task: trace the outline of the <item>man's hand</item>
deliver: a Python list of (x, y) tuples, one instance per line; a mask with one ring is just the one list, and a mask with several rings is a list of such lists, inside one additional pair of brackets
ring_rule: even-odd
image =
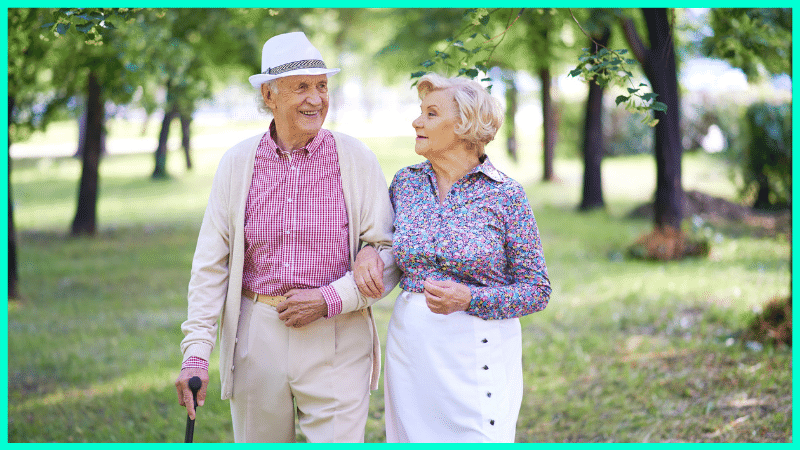
[(384, 289), (383, 278), (384, 262), (380, 257), (376, 249), (368, 245), (362, 248), (357, 255), (353, 269), (353, 277), (361, 293), (367, 297), (376, 298), (380, 298)]
[(299, 328), (326, 316), (328, 312), (327, 304), (320, 290), (318, 289), (292, 289), (284, 295), (288, 298), (279, 303), (276, 308), (279, 313), (279, 319), (283, 321), (287, 327)]
[(197, 398), (198, 406), (203, 406), (206, 395), (207, 387), (209, 380), (208, 370), (198, 368), (186, 368), (181, 371), (175, 383), (179, 400), (179, 404), (186, 407), (187, 413), (190, 419), (195, 420), (195, 411), (192, 392), (188, 385), (188, 380), (194, 376), (198, 376), (202, 380), (202, 385), (197, 394)]
[(472, 298), (470, 290), (466, 285), (452, 281), (445, 280), (439, 281), (429, 278), (424, 281), (424, 294), (426, 298), (426, 303), (431, 311), (438, 314), (450, 314), (457, 311), (464, 311), (468, 309)]

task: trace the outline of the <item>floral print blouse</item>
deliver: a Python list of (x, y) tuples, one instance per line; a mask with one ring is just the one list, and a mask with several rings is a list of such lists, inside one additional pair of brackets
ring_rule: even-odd
[(400, 285), (406, 291), (422, 293), (425, 279), (450, 280), (467, 285), (473, 297), (466, 313), (485, 319), (504, 319), (518, 317), (542, 310), (547, 305), (551, 291), (537, 225), (525, 193), (521, 185), (498, 170), (487, 159), (454, 184), (443, 202), (438, 200), (436, 176), (429, 161), (401, 169), (395, 176), (390, 187), (390, 195), (395, 211), (395, 227), (393, 247), (398, 265), (403, 272)]

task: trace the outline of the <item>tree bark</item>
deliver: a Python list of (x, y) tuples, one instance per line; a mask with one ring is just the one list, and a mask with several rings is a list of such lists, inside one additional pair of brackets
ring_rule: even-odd
[(163, 178), (167, 178), (169, 175), (166, 168), (166, 162), (168, 146), (167, 147), (170, 127), (171, 122), (178, 113), (177, 107), (174, 103), (171, 108), (165, 111), (159, 135), (158, 146), (154, 153), (155, 159), (155, 166), (152, 178), (160, 179)]
[(556, 126), (552, 103), (551, 86), (551, 78), (549, 68), (542, 68), (539, 72), (542, 88), (543, 139), (543, 166), (544, 170), (543, 181), (552, 181), (555, 179), (553, 166)]
[[(585, 211), (601, 208), (605, 206), (603, 199), (601, 165), (605, 149), (603, 134), (603, 98), (604, 88), (595, 82), (590, 82), (585, 116), (583, 151), (584, 161), (583, 194), (579, 209)], [(602, 46), (607, 46), (610, 38), (610, 28), (606, 28), (602, 36), (598, 36), (594, 39)], [(590, 46), (594, 46), (594, 42), (590, 42)]]
[(72, 235), (94, 235), (96, 228), (96, 217), (99, 177), (99, 166), (102, 144), (102, 133), (104, 117), (102, 94), (102, 89), (94, 72), (90, 71), (88, 79), (87, 94), (87, 126), (82, 157), (82, 172), (79, 189), (77, 209), (71, 231)]
[[(85, 108), (78, 121), (79, 130), (78, 143), (78, 147), (74, 155), (76, 158), (83, 156), (84, 147), (86, 139), (85, 138), (87, 130), (87, 112)], [(101, 136), (101, 150), (100, 148), (101, 155), (106, 155), (106, 131), (104, 127)]]
[(661, 229), (669, 226), (678, 231), (683, 218), (683, 198), (681, 161), (683, 148), (681, 142), (680, 119), (680, 107), (674, 46), (667, 10), (663, 8), (642, 8), (647, 27), (650, 44), (649, 48), (644, 45), (639, 37), (632, 20), (628, 19), (623, 22), (623, 29), (632, 51), (641, 64), (654, 92), (658, 94), (657, 100), (668, 106), (667, 112), (655, 111), (654, 116), (659, 121), (655, 128), (655, 154), (657, 170), (656, 190), (654, 204), (654, 223), (656, 228)]
[(513, 74), (505, 79), (506, 90), (505, 94), (506, 100), (505, 127), (506, 134), (507, 152), (515, 163), (518, 159), (518, 152), (517, 154), (518, 145), (516, 136), (515, 117), (518, 107), (518, 91), (516, 87), (515, 78)]
[[(19, 298), (18, 281), (18, 267), (16, 247), (16, 234), (14, 220), (12, 194), (10, 178), (11, 178), (11, 172), (12, 162), (9, 151), (8, 162), (8, 284), (8, 298), (11, 299)], [(12, 120), (12, 113), (15, 103), (15, 97), (8, 95), (8, 122), (9, 126), (8, 147), (10, 148), (12, 143), (10, 133), (10, 128)]]
[(182, 134), (182, 145), (184, 150), (187, 170), (192, 170), (191, 149), (190, 145), (191, 137), (190, 130), (192, 118), (190, 113), (184, 112), (180, 112), (180, 118)]
[(651, 45), (649, 64), (650, 70), (648, 77), (652, 84), (654, 92), (659, 94), (657, 100), (666, 104), (668, 108), (666, 112), (656, 111), (655, 116), (659, 121), (655, 128), (655, 149), (657, 164), (657, 174), (654, 210), (655, 225), (660, 228), (670, 226), (679, 230), (683, 217), (683, 199), (681, 159), (683, 150), (681, 141), (680, 118), (680, 108), (674, 43), (666, 8), (643, 9)]

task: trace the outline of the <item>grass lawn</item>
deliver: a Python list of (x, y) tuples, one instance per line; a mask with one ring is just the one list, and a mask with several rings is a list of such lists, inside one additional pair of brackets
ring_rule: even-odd
[[(628, 260), (624, 248), (652, 227), (650, 222), (625, 218), (630, 210), (652, 197), (656, 172), (652, 157), (615, 158), (603, 163), (607, 210), (583, 214), (576, 211), (581, 188), (581, 163), (575, 159), (556, 161), (557, 183), (540, 183), (540, 155), (525, 155), (515, 167), (494, 143), (488, 152), (497, 166), (525, 184), (540, 230), (554, 293), (546, 310), (522, 319), (525, 389), (517, 430), (517, 442), (792, 442), (792, 350), (757, 346), (739, 339), (750, 318), (770, 299), (791, 294), (791, 243), (786, 236), (764, 237), (707, 228), (698, 231), (712, 237), (711, 257), (668, 263)], [(180, 365), (180, 325), (186, 314), (186, 294), (191, 260), (214, 169), (224, 148), (204, 147), (194, 153), (195, 169), (186, 171), (179, 151), (169, 153), (170, 179), (151, 182), (152, 154), (108, 155), (101, 164), (97, 237), (70, 238), (68, 232), (74, 211), (81, 164), (73, 158), (15, 159), (11, 176), (18, 240), (21, 300), (8, 303), (8, 442), (182, 442), (186, 418), (172, 385)], [(220, 400), (217, 351), (213, 352), (209, 397), (198, 413), (195, 442), (232, 442), (229, 402)], [(723, 162), (707, 155), (687, 154), (684, 159), (684, 187), (732, 199), (735, 191)], [(364, 139), (379, 157), (388, 178), (405, 165), (419, 161), (407, 138)], [(372, 394), (366, 442), (384, 442), (383, 394), (381, 389)], [(395, 294), (375, 304), (375, 314), (383, 345)]]

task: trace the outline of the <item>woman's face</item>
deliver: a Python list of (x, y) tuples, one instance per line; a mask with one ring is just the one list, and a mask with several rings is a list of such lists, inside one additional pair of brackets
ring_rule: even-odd
[(460, 124), (460, 118), (451, 88), (429, 92), (421, 102), (421, 114), (411, 123), (416, 131), (416, 138), (415, 149), (416, 153), (429, 159), (454, 147), (460, 139), (455, 133), (455, 128)]

